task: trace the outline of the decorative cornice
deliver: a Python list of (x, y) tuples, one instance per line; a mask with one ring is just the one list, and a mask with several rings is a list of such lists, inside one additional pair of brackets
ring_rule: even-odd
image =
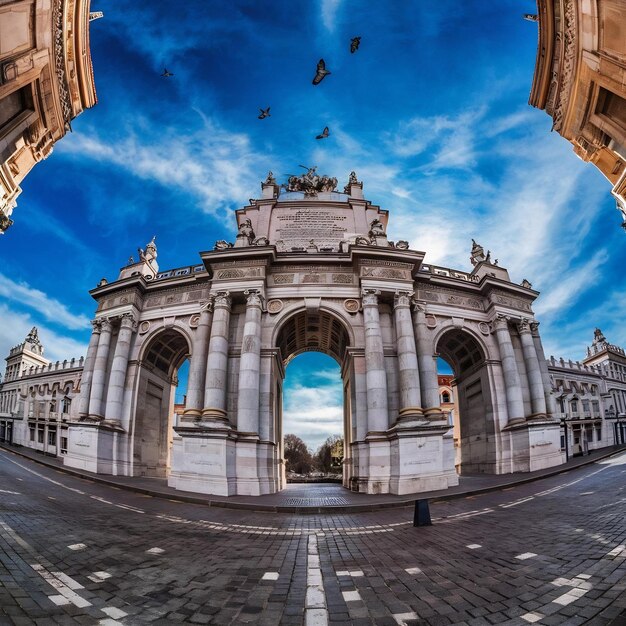
[(55, 0), (53, 10), (54, 46), (54, 51), (55, 69), (57, 77), (59, 94), (64, 122), (68, 125), (73, 116), (71, 101), (69, 94), (69, 86), (66, 78), (65, 55), (64, 26), (64, 17), (63, 6), (64, 0)]

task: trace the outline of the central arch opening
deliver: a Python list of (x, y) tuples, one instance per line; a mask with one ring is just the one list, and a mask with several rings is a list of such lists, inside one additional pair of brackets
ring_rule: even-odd
[[(445, 407), (453, 426), (457, 472), (461, 474), (482, 473), (497, 473), (497, 441), (495, 432), (494, 413), (485, 353), (476, 338), (461, 329), (452, 329), (445, 332), (438, 340), (436, 351), (446, 363), (439, 369), (440, 403)], [(445, 364), (449, 365), (447, 376)]]
[(170, 454), (173, 437), (173, 427), (176, 421), (176, 415), (184, 411), (185, 397), (181, 390), (186, 389), (186, 382), (190, 349), (186, 338), (180, 331), (169, 329), (160, 333), (149, 342), (141, 360), (133, 435), (133, 475), (164, 478), (168, 476), (170, 467)]
[(352, 436), (352, 423), (350, 407), (350, 381), (347, 349), (350, 343), (349, 335), (343, 323), (329, 312), (317, 310), (313, 311), (304, 310), (288, 319), (279, 330), (277, 340), (286, 374), (283, 380), (278, 381), (278, 427), (283, 474), (282, 487), (288, 482), (318, 482), (335, 480), (348, 486), (351, 473), (349, 465), (349, 447)]

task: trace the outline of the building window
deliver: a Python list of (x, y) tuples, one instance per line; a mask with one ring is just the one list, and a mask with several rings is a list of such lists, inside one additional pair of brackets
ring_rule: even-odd
[(50, 429), (48, 432), (48, 445), (51, 446), (56, 446), (56, 438), (57, 434), (55, 429)]
[(599, 401), (594, 401), (593, 400), (592, 405), (593, 412), (595, 416), (599, 416), (600, 414), (600, 412)]
[(62, 411), (63, 413), (68, 414), (70, 413), (71, 403), (71, 399), (66, 396), (63, 398)]
[(37, 433), (38, 443), (44, 444), (44, 428), (43, 426), (39, 426), (37, 430)]
[(29, 426), (29, 437), (31, 442), (34, 442), (35, 440), (35, 430), (34, 426)]
[(450, 393), (446, 391), (445, 390), (442, 394), (442, 403), (450, 403)]
[(574, 413), (578, 413), (578, 404), (577, 400), (572, 400), (570, 404), (571, 412)]
[(601, 441), (602, 437), (602, 430), (601, 426), (596, 426), (596, 439), (598, 442)]
[(60, 441), (61, 443), (60, 450), (62, 454), (67, 454), (67, 449), (68, 441), (67, 437), (61, 436)]

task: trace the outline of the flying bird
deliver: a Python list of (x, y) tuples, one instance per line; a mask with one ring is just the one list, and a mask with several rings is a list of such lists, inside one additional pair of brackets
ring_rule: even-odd
[(359, 47), (361, 39), (360, 35), (355, 37), (351, 39), (350, 49), (351, 54), (352, 53), (356, 52)]
[(270, 112), (270, 107), (268, 107), (265, 109), (260, 108), (260, 114), (258, 115), (258, 119), (264, 119), (267, 117), (271, 116), (269, 110)]
[(318, 61), (315, 77), (313, 79), (312, 84), (315, 85), (319, 84), (323, 80), (325, 76), (332, 73), (326, 68), (324, 59), (323, 58)]
[(329, 128), (327, 125), (322, 132), (322, 133), (316, 136), (316, 139), (324, 139), (328, 137), (329, 135)]
[(174, 74), (168, 71), (167, 68), (164, 68), (162, 73), (161, 76), (164, 77), (170, 77), (174, 75)]

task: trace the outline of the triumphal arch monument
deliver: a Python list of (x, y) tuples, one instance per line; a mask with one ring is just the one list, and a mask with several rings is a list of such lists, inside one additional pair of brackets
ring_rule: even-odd
[[(239, 231), (234, 242), (219, 241), (193, 265), (159, 272), (155, 239), (122, 269), (116, 281), (102, 281), (91, 293), (98, 305), (80, 386), (79, 419), (70, 425), (66, 465), (105, 474), (166, 477), (169, 485), (182, 490), (223, 495), (258, 495), (276, 492), (285, 486), (282, 419), (283, 385), (286, 363), (304, 351), (322, 351), (340, 363), (344, 397), (344, 487), (360, 492), (406, 494), (457, 485), (459, 473), (505, 473), (536, 470), (561, 463), (560, 436), (543, 349), (531, 306), (538, 294), (527, 281), (514, 285), (507, 272), (475, 241), (472, 248), (470, 273), (424, 264), (425, 253), (411, 249), (408, 241), (390, 241), (387, 236), (388, 212), (366, 200), (354, 171), (342, 192), (337, 191), (337, 180), (310, 169), (279, 186), (271, 173), (262, 185), (261, 197), (235, 212)], [(453, 367), (459, 427), (456, 463), (452, 429), (440, 407), (437, 368), (438, 355)], [(177, 369), (187, 358), (190, 362), (184, 411), (175, 422), (173, 408)]]

